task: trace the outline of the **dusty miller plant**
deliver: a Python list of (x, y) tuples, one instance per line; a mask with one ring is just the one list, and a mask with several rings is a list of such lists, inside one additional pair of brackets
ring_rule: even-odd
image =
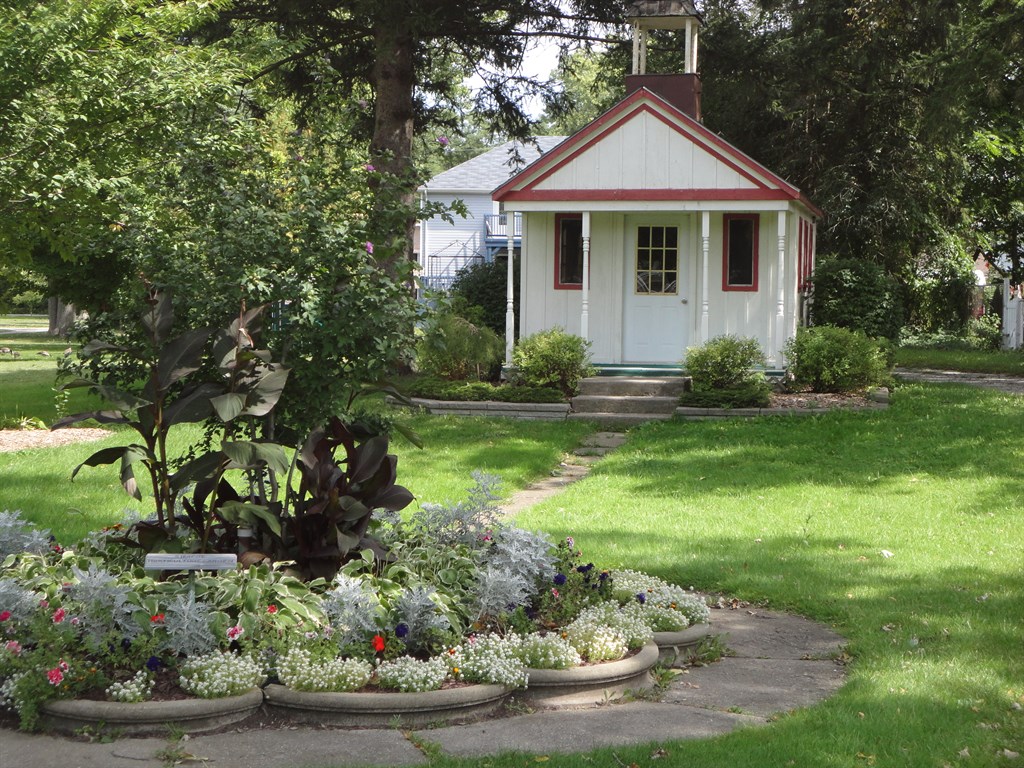
[(124, 639), (133, 640), (142, 633), (142, 628), (134, 619), (134, 613), (142, 608), (131, 602), (130, 594), (114, 575), (92, 563), (86, 572), (73, 566), (72, 570), (75, 580), (68, 589), (70, 597), (81, 606), (79, 614), (86, 636), (97, 645), (106, 640), (112, 631)]
[(0, 606), (10, 613), (8, 620), (15, 622), (28, 621), (39, 604), (39, 596), (30, 590), (23, 587), (14, 579), (0, 578)]
[(339, 646), (343, 647), (350, 644), (361, 642), (376, 632), (379, 602), (366, 583), (360, 580), (340, 573), (335, 580), (335, 587), (323, 597), (322, 607), (335, 629), (335, 638)]
[(476, 484), (469, 489), (469, 499), (453, 504), (449, 501), (444, 504), (424, 503), (411, 522), (416, 534), (424, 540), (444, 547), (462, 543), (478, 548), (500, 525), (500, 511), (494, 503), (498, 498), (496, 491), (500, 484), (500, 478), (478, 471), (473, 471), (471, 475)]
[(393, 602), (393, 611), (397, 619), (397, 623), (405, 624), (407, 633), (403, 639), (409, 649), (416, 650), (425, 646), (433, 634), (450, 629), (451, 624), (431, 597), (435, 594), (434, 588), (414, 587), (406, 590)]
[(188, 656), (197, 656), (210, 653), (218, 648), (219, 643), (211, 628), (214, 611), (212, 607), (204, 601), (196, 599), (194, 590), (174, 596), (166, 607), (164, 625), (167, 637), (163, 647)]
[(49, 548), (49, 530), (38, 530), (30, 521), (22, 520), (20, 510), (10, 511), (6, 510), (0, 513), (0, 560), (12, 554), (28, 552), (33, 553), (41, 553)]

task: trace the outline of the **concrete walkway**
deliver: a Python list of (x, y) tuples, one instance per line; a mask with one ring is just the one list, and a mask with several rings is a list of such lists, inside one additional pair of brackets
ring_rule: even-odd
[(844, 680), (844, 669), (836, 660), (844, 640), (825, 626), (798, 617), (746, 607), (713, 609), (712, 626), (723, 634), (731, 655), (718, 662), (684, 671), (671, 683), (659, 701), (637, 701), (576, 710), (540, 711), (462, 725), (412, 731), (393, 729), (335, 729), (303, 727), (262, 727), (258, 714), (239, 729), (177, 741), (158, 738), (123, 739), (109, 743), (93, 743), (61, 737), (0, 730), (0, 768), (159, 768), (170, 765), (244, 766), (248, 768), (347, 768), (351, 766), (428, 766), (431, 753), (457, 757), (482, 757), (509, 751), (546, 755), (649, 743), (653, 752), (668, 741), (706, 738), (742, 728), (763, 726), (771, 715), (814, 704), (836, 691)]
[(910, 369), (896, 368), (894, 374), (897, 378), (906, 381), (936, 383), (955, 383), (994, 389), (1013, 394), (1024, 395), (1024, 377), (1005, 374), (992, 374), (931, 369)]

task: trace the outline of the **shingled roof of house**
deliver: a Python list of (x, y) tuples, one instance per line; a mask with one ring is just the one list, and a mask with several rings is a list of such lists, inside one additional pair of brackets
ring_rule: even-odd
[[(430, 192), (490, 192), (504, 183), (516, 172), (534, 161), (541, 155), (549, 151), (564, 140), (565, 136), (535, 136), (537, 144), (508, 141), (431, 178), (423, 187)], [(517, 146), (522, 162), (518, 165), (514, 164), (513, 151)]]

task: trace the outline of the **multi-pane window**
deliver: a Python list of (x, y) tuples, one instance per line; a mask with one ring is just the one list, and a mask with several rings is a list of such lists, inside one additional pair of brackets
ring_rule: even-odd
[(582, 216), (577, 214), (556, 214), (555, 289), (578, 289), (582, 288), (583, 268), (582, 221)]
[(759, 215), (755, 214), (726, 214), (723, 218), (724, 241), (723, 248), (723, 290), (740, 291), (757, 291)]
[(678, 228), (671, 226), (644, 226), (637, 227), (637, 239), (635, 269), (635, 293), (640, 294), (678, 294), (678, 267), (679, 261)]

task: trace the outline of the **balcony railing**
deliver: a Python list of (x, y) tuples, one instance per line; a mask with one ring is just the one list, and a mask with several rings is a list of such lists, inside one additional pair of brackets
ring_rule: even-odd
[[(508, 238), (508, 223), (507, 225), (508, 214), (495, 214), (485, 216), (486, 235), (487, 239)], [(515, 213), (513, 216), (513, 238), (521, 238), (522, 234), (522, 219), (521, 214)]]

